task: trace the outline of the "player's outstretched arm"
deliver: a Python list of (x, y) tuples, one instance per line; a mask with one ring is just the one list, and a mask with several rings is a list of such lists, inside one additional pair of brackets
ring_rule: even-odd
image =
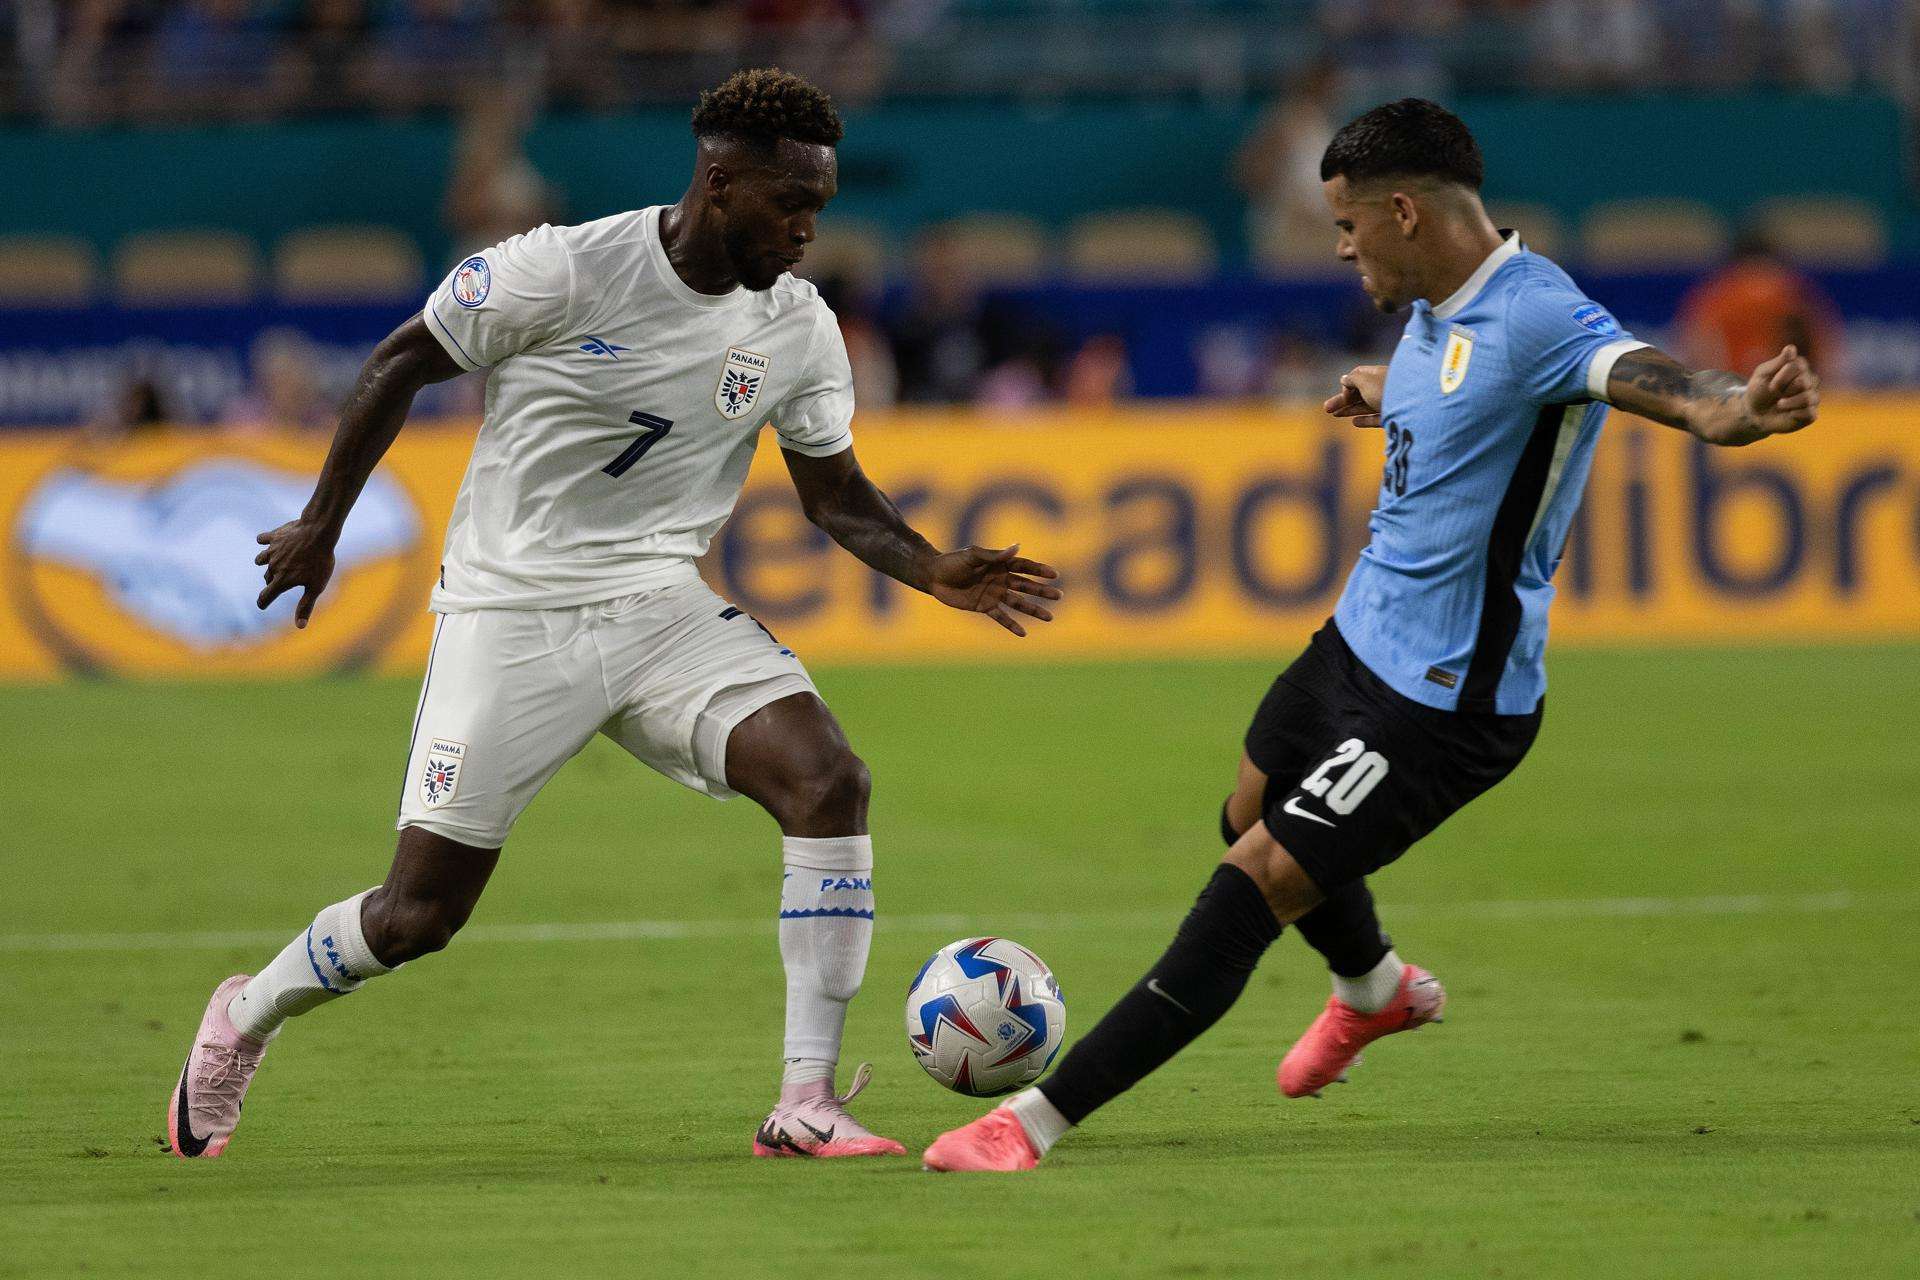
[(1059, 600), (1062, 592), (1049, 581), (1059, 576), (1052, 567), (1017, 555), (1017, 546), (996, 550), (970, 547), (942, 553), (910, 527), (893, 502), (865, 475), (851, 447), (828, 456), (811, 456), (787, 449), (782, 452), (808, 519), (867, 565), (954, 608), (985, 614), (1018, 637), (1027, 634), (1017, 614), (1048, 622), (1053, 617), (1042, 601)]
[(1776, 356), (1762, 363), (1748, 379), (1722, 370), (1691, 371), (1658, 349), (1644, 347), (1620, 355), (1607, 378), (1607, 400), (1617, 407), (1663, 424), (1686, 430), (1712, 445), (1743, 446), (1768, 436), (1801, 430), (1816, 419), (1819, 402), (1819, 379), (1793, 345), (1788, 345)]
[(304, 590), (295, 610), (295, 627), (304, 628), (334, 569), (334, 549), (349, 512), (373, 470), (397, 436), (417, 392), (425, 385), (446, 380), (462, 372), (427, 328), (422, 317), (417, 314), (386, 337), (367, 359), (341, 412), (339, 424), (313, 494), (300, 517), (257, 537), (263, 547), (255, 562), (265, 567), (265, 585), (256, 603), (263, 610), (284, 593), (298, 586)]
[(1362, 428), (1379, 428), (1381, 424), (1380, 412), (1387, 369), (1385, 365), (1358, 365), (1340, 378), (1340, 390), (1324, 402), (1323, 409), (1333, 416), (1350, 419), (1354, 426)]

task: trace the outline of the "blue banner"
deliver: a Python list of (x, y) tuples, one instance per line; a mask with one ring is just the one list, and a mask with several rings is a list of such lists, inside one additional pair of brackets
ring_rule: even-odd
[[(256, 384), (254, 364), (264, 338), (294, 336), (326, 404), (338, 404), (373, 345), (415, 309), (417, 301), (378, 305), (35, 309), (0, 309), (0, 425), (71, 425), (95, 420), (109, 400), (138, 380), (153, 383), (169, 416), (188, 425), (220, 421)], [(1201, 372), (1210, 345), (1239, 342), (1253, 347), (1282, 336), (1334, 351), (1389, 352), (1400, 321), (1374, 313), (1351, 280), (1277, 281), (1232, 275), (1196, 286), (1100, 287), (1060, 284), (1008, 292), (1000, 298), (1068, 351), (1093, 335), (1118, 335), (1126, 344), (1135, 392), (1148, 397), (1189, 396), (1207, 391)], [(1817, 277), (1845, 319), (1850, 384), (1865, 388), (1920, 387), (1920, 265), (1900, 265), (1874, 271), (1830, 273)], [(1664, 342), (1683, 294), (1697, 277), (1687, 274), (1613, 276), (1581, 274), (1581, 284), (1639, 336)], [(416, 407), (421, 416), (472, 411), (473, 389), (459, 380), (424, 391)], [(902, 304), (909, 296), (897, 288), (891, 301)]]

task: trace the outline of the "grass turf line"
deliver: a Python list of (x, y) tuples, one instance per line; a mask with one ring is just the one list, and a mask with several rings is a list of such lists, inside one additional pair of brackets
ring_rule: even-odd
[[(1920, 949), (1905, 922), (1915, 896), (1912, 648), (1559, 653), (1542, 741), (1518, 774), (1376, 880), (1402, 952), (1441, 973), (1454, 997), (1445, 1026), (1385, 1042), (1324, 1101), (1282, 1102), (1271, 1066), (1326, 995), (1318, 964), (1285, 937), (1224, 1023), (1015, 1184), (921, 1175), (914, 1160), (814, 1166), (746, 1159), (778, 1056), (777, 836), (757, 809), (701, 802), (598, 743), (563, 773), (523, 820), (476, 922), (768, 919), (764, 936), (460, 946), (294, 1024), (264, 1065), (230, 1158), (187, 1166), (154, 1147), (172, 1077), (212, 982), (265, 960), (263, 949), (0, 954), (0, 1275), (181, 1274), (234, 1249), (275, 1273), (776, 1275), (803, 1266), (839, 1275), (1254, 1276), (1900, 1275), (1920, 1250), (1920, 1057), (1904, 998)], [(1078, 1035), (1159, 951), (1218, 853), (1213, 827), (1245, 723), (1273, 668), (1244, 662), (824, 670), (820, 683), (875, 773), (879, 905), (894, 916), (1112, 914), (1135, 923), (1018, 934), (1059, 970)], [(10, 814), (2, 858), (11, 933), (296, 929), (384, 871), (414, 688), (400, 681), (247, 686), (87, 686), (0, 690)], [(899, 1041), (904, 983), (945, 933), (882, 928), (847, 1052), (880, 1064), (861, 1116), (913, 1146), (980, 1109), (921, 1078)], [(1486, 901), (1849, 893), (1832, 911), (1543, 918), (1448, 909)]]

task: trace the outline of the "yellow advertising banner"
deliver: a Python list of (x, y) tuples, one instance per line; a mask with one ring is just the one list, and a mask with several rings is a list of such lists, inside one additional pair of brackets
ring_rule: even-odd
[[(738, 508), (703, 566), (716, 587), (813, 663), (936, 658), (1251, 654), (1283, 659), (1330, 611), (1358, 548), (1380, 480), (1381, 437), (1313, 414), (1242, 406), (1184, 405), (990, 419), (960, 411), (860, 419), (856, 442), (865, 467), (936, 544), (1021, 542), (1024, 552), (1059, 566), (1067, 594), (1056, 623), (1019, 642), (983, 618), (959, 615), (865, 569), (802, 520), (773, 443), (764, 443)], [(185, 676), (272, 675), (347, 669), (418, 671), (432, 630), (424, 606), (471, 438), (470, 424), (409, 426), (370, 485), (343, 534), (334, 581), (305, 632), (291, 628), (291, 597), (260, 613), (254, 535), (298, 513), (325, 450), (324, 441), (165, 434), (100, 446), (66, 433), (0, 437), (0, 680), (75, 674)], [(1854, 399), (1831, 402), (1815, 429), (1741, 450), (1708, 450), (1683, 434), (1616, 416), (1609, 424), (1557, 583), (1554, 642), (1731, 642), (1920, 636), (1920, 400)]]

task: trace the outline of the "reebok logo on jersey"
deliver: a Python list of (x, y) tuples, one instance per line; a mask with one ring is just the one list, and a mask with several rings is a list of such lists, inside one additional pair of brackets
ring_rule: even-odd
[(770, 368), (769, 357), (733, 347), (726, 354), (721, 377), (715, 393), (715, 405), (722, 416), (730, 420), (739, 418), (751, 410), (757, 400)]
[(579, 349), (593, 355), (603, 355), (618, 361), (618, 352), (629, 351), (626, 347), (610, 343), (597, 336), (587, 335), (585, 341), (579, 344)]

